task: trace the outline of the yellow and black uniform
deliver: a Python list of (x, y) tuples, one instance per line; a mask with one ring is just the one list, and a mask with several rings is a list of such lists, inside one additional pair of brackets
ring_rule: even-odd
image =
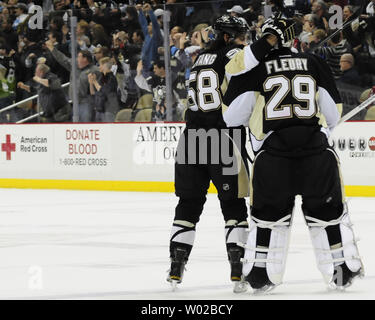
[(175, 211), (175, 215), (172, 229), (170, 247), (170, 255), (172, 263), (168, 281), (174, 280), (180, 282), (182, 278), (181, 264), (177, 263), (182, 257), (186, 263), (194, 242), (196, 225), (199, 221), (202, 212), (210, 182), (212, 181), (218, 192), (218, 196), (225, 222), (225, 238), (228, 257), (231, 267), (231, 280), (235, 282), (235, 292), (240, 292), (236, 286), (242, 279), (242, 259), (245, 250), (237, 244), (246, 242), (247, 216), (247, 209), (244, 197), (249, 196), (249, 178), (246, 147), (246, 129), (242, 124), (228, 129), (223, 118), (223, 94), (230, 78), (236, 72), (226, 71), (225, 67), (231, 59), (251, 56), (251, 63), (243, 63), (244, 70), (250, 70), (255, 67), (264, 56), (271, 51), (272, 47), (264, 38), (245, 48), (241, 45), (225, 45), (218, 49), (212, 48), (204, 51), (197, 57), (191, 70), (188, 86), (188, 98), (189, 108), (186, 113), (186, 128), (179, 142), (175, 167), (175, 186), (176, 194), (180, 199)]
[[(179, 144), (178, 155), (184, 154), (187, 161), (177, 161), (175, 165), (175, 183), (176, 195), (184, 199), (198, 198), (202, 206), (197, 206), (195, 210), (187, 210), (178, 206), (176, 210), (176, 220), (187, 220), (196, 224), (202, 211), (209, 184), (212, 180), (218, 191), (219, 199), (224, 201), (242, 198), (248, 195), (248, 186), (239, 180), (248, 181), (247, 166), (244, 146), (245, 142), (245, 127), (237, 127), (241, 131), (242, 145), (236, 145), (236, 149), (242, 152), (245, 160), (241, 162), (246, 165), (241, 172), (241, 177), (237, 174), (231, 175), (223, 175), (223, 166), (231, 166), (231, 162), (224, 164), (221, 158), (223, 151), (220, 147), (227, 134), (233, 139), (233, 129), (228, 130), (223, 119), (222, 106), (223, 93), (221, 87), (225, 78), (225, 66), (232, 56), (240, 51), (242, 46), (229, 46), (217, 51), (205, 51), (198, 56), (191, 70), (188, 89), (188, 98), (189, 108), (186, 112), (186, 128)], [(225, 220), (236, 219), (246, 220), (246, 208), (244, 199), (241, 199), (241, 209), (222, 207)], [(202, 150), (203, 140), (214, 134), (218, 139), (215, 143), (207, 138), (207, 147)], [(197, 148), (193, 150), (189, 149), (189, 144), (197, 142)], [(203, 155), (207, 157), (207, 161), (201, 161)], [(220, 161), (214, 161), (217, 155)]]
[[(232, 78), (223, 101), (229, 106), (223, 117), (228, 126), (249, 125), (252, 146), (256, 157), (253, 165), (250, 198), (252, 220), (276, 224), (279, 220), (286, 225), (290, 225), (295, 196), (301, 194), (303, 202), (302, 207), (305, 216), (325, 222), (338, 220), (343, 214), (345, 202), (338, 158), (328, 142), (328, 136), (339, 120), (341, 111), (341, 100), (329, 67), (321, 58), (313, 55), (293, 52), (288, 48), (284, 47), (273, 51), (255, 67), (251, 71)], [(263, 248), (258, 252), (250, 254), (256, 259), (243, 270), (252, 271), (247, 276), (252, 288), (260, 288), (270, 284), (265, 272), (265, 264), (274, 226), (258, 228), (254, 239), (247, 241), (255, 241), (257, 248)], [(342, 243), (339, 223), (326, 228), (329, 243), (332, 247)]]
[[(218, 50), (208, 50), (201, 53), (197, 58), (191, 70), (188, 89), (188, 96), (189, 108), (186, 112), (186, 128), (179, 142), (175, 167), (175, 192), (180, 199), (176, 208), (172, 232), (170, 249), (172, 257), (177, 247), (186, 247), (189, 255), (192, 246), (195, 233), (195, 227), (199, 220), (202, 212), (210, 182), (211, 180), (217, 189), (223, 215), (226, 222), (230, 221), (226, 228), (227, 247), (236, 244), (232, 238), (238, 228), (245, 230), (247, 226), (247, 209), (244, 197), (248, 196), (249, 188), (248, 168), (245, 147), (246, 135), (245, 128), (241, 126), (229, 129), (226, 126), (222, 116), (223, 96), (221, 87), (225, 79), (225, 65), (242, 47), (231, 45)], [(228, 156), (228, 162), (223, 156)], [(227, 145), (229, 150), (224, 150)]]

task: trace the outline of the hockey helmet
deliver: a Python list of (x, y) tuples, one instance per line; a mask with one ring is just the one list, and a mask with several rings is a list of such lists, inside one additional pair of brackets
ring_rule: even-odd
[(222, 17), (217, 18), (213, 25), (213, 29), (215, 36), (216, 40), (221, 34), (227, 34), (233, 39), (242, 34), (247, 34), (245, 33), (249, 32), (249, 28), (247, 24), (243, 19), (225, 14), (226, 15), (220, 16)]

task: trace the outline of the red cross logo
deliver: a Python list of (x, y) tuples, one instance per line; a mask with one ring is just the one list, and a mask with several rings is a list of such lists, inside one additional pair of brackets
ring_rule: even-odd
[(15, 143), (11, 143), (11, 135), (7, 134), (6, 137), (6, 143), (2, 143), (2, 151), (5, 152), (6, 152), (6, 160), (11, 160), (11, 152), (15, 152), (16, 148), (15, 147)]

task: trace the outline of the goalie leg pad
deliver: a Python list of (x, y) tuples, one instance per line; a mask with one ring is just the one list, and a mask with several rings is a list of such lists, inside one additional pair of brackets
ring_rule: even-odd
[[(322, 274), (324, 279), (329, 286), (335, 286), (335, 280), (337, 281), (335, 273), (335, 267), (344, 263), (353, 274), (363, 275), (364, 269), (359, 253), (351, 222), (345, 205), (342, 215), (337, 219), (325, 221), (309, 216), (305, 215), (305, 219), (308, 226), (319, 270)], [(341, 242), (337, 243), (330, 243), (329, 238), (331, 237), (330, 234), (334, 229), (328, 227), (337, 226), (334, 228), (340, 232)]]
[[(243, 273), (245, 277), (248, 276), (254, 267), (265, 267), (266, 269), (269, 280), (275, 285), (281, 284), (284, 273), (287, 254), (289, 246), (290, 230), (292, 218), (292, 213), (286, 215), (277, 221), (265, 221), (251, 216), (249, 237), (245, 249), (245, 255), (243, 261)], [(268, 229), (270, 230), (268, 246), (259, 245), (259, 242), (257, 234), (265, 231), (261, 229)]]

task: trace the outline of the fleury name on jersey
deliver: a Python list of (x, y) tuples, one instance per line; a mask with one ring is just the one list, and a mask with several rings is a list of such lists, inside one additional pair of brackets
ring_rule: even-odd
[(307, 59), (305, 58), (281, 58), (280, 60), (274, 59), (276, 60), (266, 61), (265, 64), (267, 72), (268, 75), (273, 73), (291, 71), (308, 71), (307, 63)]

